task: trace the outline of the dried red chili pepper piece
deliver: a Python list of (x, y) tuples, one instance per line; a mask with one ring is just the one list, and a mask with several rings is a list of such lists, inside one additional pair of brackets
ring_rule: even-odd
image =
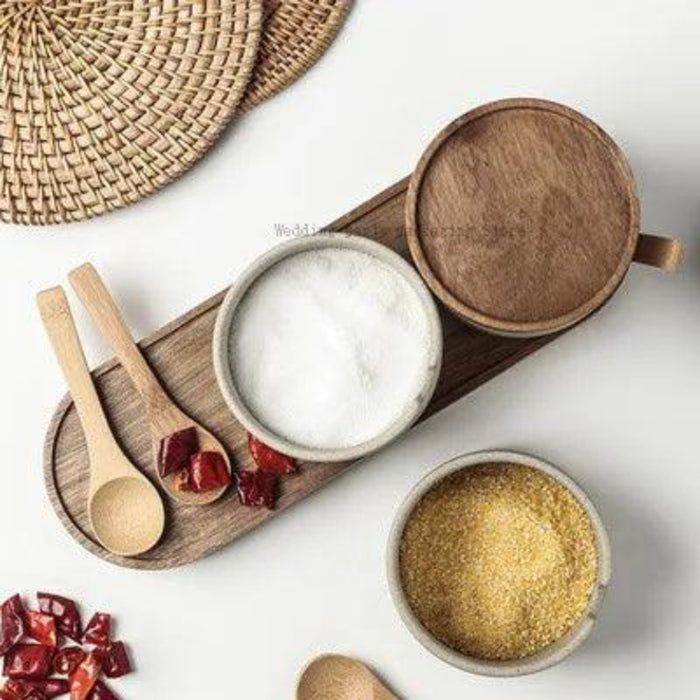
[(46, 696), (38, 690), (31, 689), (27, 694), (23, 696), (22, 700), (47, 700)]
[(57, 652), (52, 662), (53, 670), (56, 674), (70, 676), (85, 658), (87, 654), (84, 650), (78, 647), (67, 647)]
[[(30, 680), (16, 681), (17, 684), (25, 688), (29, 691), (36, 691), (49, 700), (69, 693), (69, 681), (65, 679), (50, 678), (45, 680)], [(18, 697), (25, 698), (24, 694)]]
[(30, 687), (27, 682), (23, 681), (8, 680), (5, 684), (0, 692), (0, 700), (49, 700), (47, 696), (37, 689)]
[(48, 700), (68, 694), (70, 689), (68, 679), (63, 679), (50, 678), (43, 681), (32, 681), (28, 682), (30, 686), (42, 693)]
[(100, 654), (93, 652), (89, 652), (70, 677), (70, 696), (71, 700), (86, 700), (96, 683), (101, 672)]
[(0, 608), (0, 656), (4, 655), (17, 644), (26, 633), (25, 616), (25, 609), (18, 593), (4, 602)]
[(5, 655), (3, 674), (11, 679), (43, 679), (48, 677), (51, 671), (51, 664), (55, 649), (51, 646), (36, 644), (17, 644)]
[(126, 647), (123, 642), (117, 641), (110, 645), (105, 654), (102, 665), (105, 675), (109, 678), (119, 678), (132, 672), (132, 667)]
[(56, 621), (53, 616), (32, 610), (27, 610), (25, 616), (27, 626), (26, 631), (27, 636), (42, 644), (54, 647), (56, 647), (58, 642), (57, 635)]
[(269, 509), (273, 509), (275, 501), (275, 490), (277, 478), (275, 474), (258, 470), (256, 471), (244, 470), (238, 472), (237, 487), (240, 500), (243, 505), (254, 507), (266, 507)]
[(119, 700), (118, 696), (102, 681), (98, 680), (95, 685), (88, 698), (88, 700)]
[(70, 599), (54, 594), (40, 592), (37, 595), (40, 611), (46, 614), (52, 615), (56, 620), (58, 631), (75, 641), (80, 642), (82, 634), (82, 625), (79, 613), (75, 602)]
[(213, 451), (203, 451), (195, 453), (191, 458), (189, 470), (190, 474), (189, 482), (191, 490), (197, 493), (200, 493), (226, 487), (230, 484), (231, 479), (225, 459), (221, 453)]
[(12, 698), (24, 698), (31, 690), (20, 681), (10, 679), (6, 681), (2, 688), (2, 691)]
[[(6, 682), (0, 690), (0, 700), (14, 700), (17, 698), (22, 697), (16, 693), (19, 692), (14, 688), (13, 684), (17, 682), (11, 680)], [(24, 692), (24, 690), (21, 691)]]
[(282, 475), (290, 474), (297, 470), (297, 464), (295, 459), (279, 452), (265, 444), (250, 433), (248, 433), (248, 445), (249, 451), (254, 461), (260, 470)]
[(90, 644), (100, 648), (106, 648), (110, 645), (111, 639), (111, 615), (99, 612), (94, 614), (88, 623), (83, 634), (82, 640), (83, 644)]
[(163, 478), (175, 472), (188, 466), (191, 458), (199, 449), (199, 442), (196, 428), (191, 427), (176, 432), (167, 436), (161, 441), (159, 457), (159, 473)]
[(2, 688), (2, 691), (12, 698), (23, 698), (31, 691), (27, 687), (23, 685), (21, 681), (9, 679), (5, 683)]

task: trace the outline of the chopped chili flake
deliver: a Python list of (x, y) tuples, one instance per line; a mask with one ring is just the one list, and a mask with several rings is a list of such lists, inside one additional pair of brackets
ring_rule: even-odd
[(179, 491), (188, 491), (199, 493), (226, 487), (230, 484), (231, 478), (225, 458), (219, 452), (211, 451), (201, 451), (193, 455), (188, 466), (177, 471), (174, 477), (174, 488)]
[(103, 668), (105, 675), (109, 678), (117, 678), (128, 674), (132, 672), (132, 667), (126, 647), (123, 642), (117, 641), (110, 645), (103, 659)]
[[(65, 679), (50, 678), (45, 680), (32, 680), (8, 681), (8, 685), (11, 682), (15, 683), (17, 688), (22, 690), (15, 691), (18, 695), (21, 698), (29, 697), (29, 692), (34, 691), (39, 693), (48, 700), (64, 695), (69, 693), (69, 682)], [(24, 692), (26, 694), (18, 694), (20, 692)]]
[(41, 692), (49, 700), (69, 693), (69, 681), (65, 679), (50, 678), (44, 681), (37, 681), (31, 682), (31, 685)]
[(25, 611), (19, 594), (16, 594), (4, 602), (0, 609), (0, 656), (4, 655), (17, 644), (26, 633), (25, 616)]
[(24, 689), (20, 685), (19, 681), (7, 680), (0, 690), (0, 700), (4, 700), (5, 694), (9, 697), (15, 698), (16, 697), (21, 697), (20, 692), (24, 692)]
[(230, 484), (231, 479), (226, 461), (221, 453), (213, 451), (202, 451), (195, 454), (191, 457), (189, 470), (190, 474), (189, 481), (191, 489), (196, 493), (200, 493), (225, 487)]
[(2, 688), (2, 691), (12, 698), (17, 698), (24, 699), (32, 690), (21, 681), (9, 679), (5, 683)]
[(110, 645), (111, 639), (111, 615), (104, 613), (95, 613), (87, 625), (83, 634), (82, 644), (90, 644), (100, 648), (106, 648)]
[(265, 507), (269, 509), (273, 509), (275, 502), (275, 489), (277, 480), (277, 476), (271, 472), (243, 470), (238, 472), (237, 486), (240, 500), (243, 505), (254, 507)]
[(295, 472), (297, 468), (297, 464), (295, 459), (279, 452), (265, 444), (250, 433), (248, 433), (248, 445), (249, 451), (254, 461), (260, 470), (270, 472), (281, 475), (285, 475)]
[(17, 644), (5, 655), (3, 674), (11, 679), (43, 679), (49, 676), (51, 669), (51, 664), (54, 652), (54, 648), (50, 646), (37, 644)]
[(166, 437), (161, 441), (159, 459), (159, 473), (163, 478), (182, 469), (188, 466), (191, 458), (199, 449), (199, 441), (197, 431), (195, 427), (191, 427), (176, 432)]
[(38, 690), (32, 689), (23, 697), (23, 700), (47, 700), (46, 696)]
[(56, 622), (53, 616), (32, 610), (27, 610), (25, 618), (27, 625), (26, 635), (33, 639), (41, 644), (57, 647), (57, 635)]
[(0, 700), (49, 700), (47, 696), (37, 689), (30, 687), (26, 681), (8, 680), (0, 691)]
[(71, 700), (86, 700), (98, 680), (101, 670), (100, 654), (94, 652), (90, 652), (75, 670), (70, 678), (70, 696)]
[(79, 612), (75, 603), (70, 599), (54, 594), (39, 592), (37, 596), (41, 612), (52, 615), (56, 620), (58, 631), (75, 641), (80, 641), (82, 634), (82, 625)]
[(58, 651), (53, 660), (52, 664), (54, 672), (60, 675), (70, 676), (85, 658), (88, 654), (79, 647), (67, 647)]
[(102, 681), (98, 680), (95, 685), (88, 698), (88, 700), (119, 700), (113, 691)]

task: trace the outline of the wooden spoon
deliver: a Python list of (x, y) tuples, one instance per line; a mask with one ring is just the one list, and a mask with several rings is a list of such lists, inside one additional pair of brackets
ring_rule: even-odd
[(330, 654), (320, 656), (309, 663), (299, 678), (296, 695), (297, 700), (399, 700), (362, 662), (346, 656)]
[(37, 302), (43, 322), (69, 387), (85, 433), (89, 457), (90, 477), (88, 499), (88, 511), (93, 531), (98, 540), (108, 550), (121, 556), (134, 556), (144, 553), (156, 545), (163, 533), (165, 521), (163, 502), (156, 488), (125, 456), (116, 442), (104, 413), (90, 374), (63, 288), (57, 287), (38, 293)]
[(226, 491), (225, 487), (199, 494), (175, 489), (175, 473), (162, 478), (158, 465), (161, 442), (165, 438), (180, 430), (193, 427), (197, 430), (200, 450), (218, 452), (223, 456), (230, 475), (231, 465), (224, 446), (208, 431), (183, 412), (168, 395), (144, 358), (129, 331), (118, 307), (98, 273), (89, 262), (70, 272), (69, 277), (72, 286), (114, 351), (119, 361), (129, 376), (144, 402), (150, 426), (154, 460), (158, 477), (170, 496), (180, 502), (191, 505), (206, 505), (215, 501)]

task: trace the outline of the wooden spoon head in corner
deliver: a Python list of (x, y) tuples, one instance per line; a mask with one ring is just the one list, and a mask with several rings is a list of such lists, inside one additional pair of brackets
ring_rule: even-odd
[(186, 505), (201, 506), (210, 504), (218, 500), (227, 490), (228, 486), (200, 493), (176, 489), (176, 473), (163, 477), (160, 472), (160, 462), (161, 446), (164, 439), (179, 431), (194, 428), (197, 432), (200, 451), (208, 451), (220, 453), (226, 464), (229, 474), (233, 480), (231, 463), (226, 450), (222, 443), (207, 430), (193, 420), (172, 403), (157, 416), (151, 416), (151, 433), (154, 461), (160, 482), (171, 498)]
[(379, 680), (363, 663), (350, 657), (334, 654), (326, 654), (312, 660), (306, 667), (299, 678), (297, 686), (296, 700), (399, 700)]

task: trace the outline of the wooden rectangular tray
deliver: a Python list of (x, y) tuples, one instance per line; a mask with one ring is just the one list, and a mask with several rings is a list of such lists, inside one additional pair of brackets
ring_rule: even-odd
[[(52, 419), (45, 442), (44, 457), (45, 484), (53, 507), (70, 534), (91, 553), (120, 566), (144, 569), (167, 569), (201, 559), (276, 515), (351, 468), (353, 464), (302, 464), (299, 475), (285, 478), (276, 511), (256, 510), (240, 506), (234, 489), (214, 505), (200, 508), (182, 505), (166, 499), (167, 524), (164, 538), (155, 549), (137, 558), (125, 558), (108, 553), (92, 538), (86, 507), (88, 480), (88, 458), (83, 433), (69, 394), (63, 398)], [(228, 410), (219, 392), (213, 370), (211, 340), (217, 311), (225, 292), (219, 293), (141, 342), (146, 357), (178, 403), (198, 421), (210, 428), (226, 445), (235, 464), (243, 468), (249, 465), (245, 432)], [(423, 418), (432, 415), (551, 341), (555, 336), (531, 339), (513, 339), (488, 335), (469, 328), (441, 309), (444, 331), (444, 365), (434, 397)], [(149, 434), (140, 400), (120, 365), (114, 359), (98, 367), (93, 374), (109, 420), (127, 455), (156, 483)], [(349, 232), (377, 239), (409, 259), (404, 228), (404, 207), (408, 177), (326, 227), (330, 230)]]

